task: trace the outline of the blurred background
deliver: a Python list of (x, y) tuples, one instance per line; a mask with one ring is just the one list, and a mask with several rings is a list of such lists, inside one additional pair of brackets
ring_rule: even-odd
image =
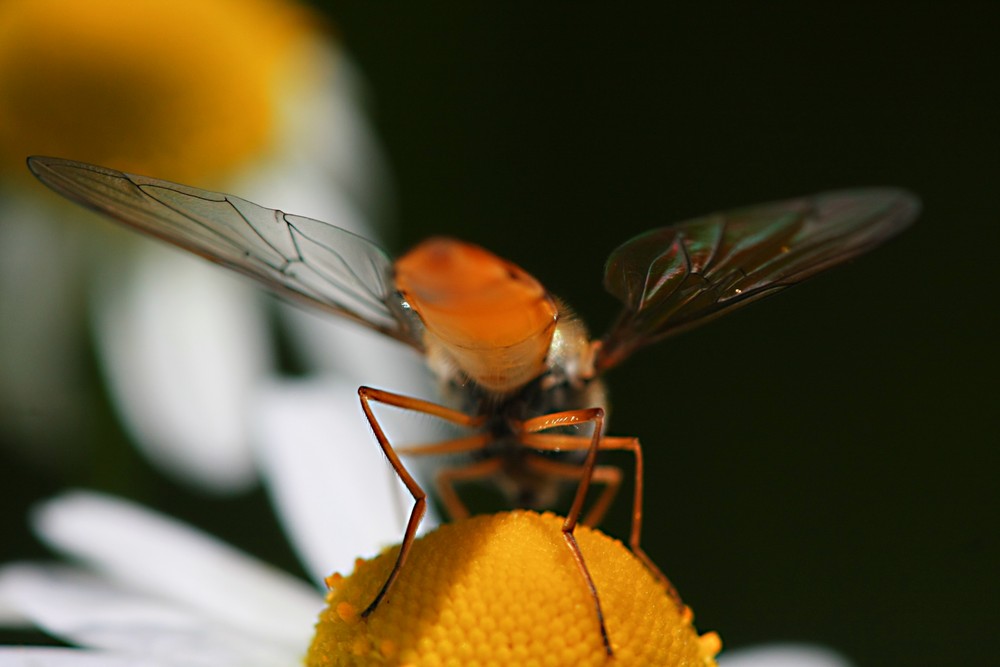
[[(364, 99), (388, 165), (385, 215), (398, 225), (386, 244), (397, 253), (430, 234), (446, 234), (477, 242), (526, 268), (575, 308), (596, 335), (612, 322), (618, 306), (601, 288), (602, 261), (617, 244), (646, 229), (719, 209), (855, 185), (899, 185), (920, 194), (925, 209), (916, 226), (882, 249), (772, 299), (644, 351), (609, 375), (612, 433), (641, 437), (648, 464), (644, 546), (694, 608), (699, 628), (719, 630), (728, 649), (777, 640), (829, 645), (863, 667), (984, 664), (995, 626), (1000, 548), (997, 529), (996, 298), (1000, 160), (998, 4), (881, 3), (871, 8), (838, 3), (710, 4), (680, 9), (610, 9), (604, 5), (427, 3), (387, 6), (358, 2), (314, 3), (364, 81)], [(83, 353), (88, 413), (64, 450), (38, 457), (22, 431), (0, 431), (0, 560), (42, 556), (23, 519), (31, 504), (71, 485), (107, 490), (165, 510), (295, 572), (298, 567), (260, 490), (227, 496), (211, 495), (166, 478), (135, 451), (116, 417), (95, 353)], [(609, 533), (627, 537), (629, 504), (619, 501), (605, 527)]]

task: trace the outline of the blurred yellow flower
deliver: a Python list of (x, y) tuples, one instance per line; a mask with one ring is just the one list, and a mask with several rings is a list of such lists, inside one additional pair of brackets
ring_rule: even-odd
[(203, 184), (217, 183), (221, 175), (260, 153), (276, 136), (275, 119), (280, 98), (273, 91), (303, 76), (293, 57), (319, 20), (298, 4), (273, 0), (179, 0), (171, 2), (137, 2), (130, 0), (103, 0), (83, 3), (70, 0), (9, 0), (0, 6), (0, 168), (6, 174), (24, 175), (24, 158), (30, 154), (56, 155), (113, 165), (121, 169)]
[[(28, 154), (57, 155), (230, 192), (372, 236), (389, 200), (379, 150), (362, 108), (358, 76), (321, 16), (294, 0), (94, 0), (7, 0), (0, 3), (0, 369), (0, 433), (40, 465), (69, 468), (91, 442), (88, 420), (102, 409), (89, 372), (87, 343), (94, 342), (109, 397), (133, 440), (151, 459), (186, 482), (223, 492), (244, 489), (257, 480), (249, 423), (255, 392), (274, 380), (269, 307), (255, 289), (194, 258), (114, 230), (87, 211), (66, 205), (34, 183), (24, 163)], [(398, 363), (399, 354), (360, 354), (369, 343), (363, 335), (282, 307), (281, 314), (310, 370), (333, 368), (348, 378), (363, 358), (366, 381), (399, 385), (380, 376), (379, 362), (394, 378), (417, 361)], [(355, 408), (353, 388), (343, 396)]]

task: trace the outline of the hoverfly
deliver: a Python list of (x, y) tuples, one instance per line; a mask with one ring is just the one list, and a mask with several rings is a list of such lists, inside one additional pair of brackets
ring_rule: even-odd
[[(592, 342), (582, 322), (527, 272), (477, 246), (446, 238), (429, 238), (393, 262), (379, 246), (334, 225), (258, 206), (240, 198), (63, 159), (34, 157), (27, 161), (32, 172), (55, 192), (129, 226), (253, 278), (280, 295), (342, 316), (396, 339), (422, 353), (443, 387), (443, 405), (367, 387), (358, 389), (363, 411), (385, 456), (415, 500), (391, 575), (362, 615), (368, 616), (388, 594), (404, 563), (426, 506), (426, 494), (402, 464), (398, 455), (470, 454), (472, 463), (439, 471), (436, 482), (444, 506), (454, 519), (469, 514), (454, 488), (455, 482), (491, 478), (519, 505), (546, 504), (545, 490), (552, 478), (578, 482), (562, 534), (591, 592), (607, 653), (612, 654), (597, 594), (573, 534), (591, 481), (605, 484), (583, 523), (598, 524), (621, 482), (619, 469), (595, 464), (598, 450), (630, 451), (636, 460), (630, 547), (680, 604), (677, 594), (640, 547), (642, 508), (642, 453), (638, 439), (603, 435), (605, 399), (601, 376), (639, 348), (708, 321), (868, 251), (910, 225), (920, 209), (917, 198), (906, 191), (885, 188), (838, 191), (714, 214), (642, 233), (614, 250), (605, 265), (604, 285), (625, 307), (606, 335)], [(471, 429), (471, 435), (406, 449), (393, 449), (372, 410), (374, 402), (422, 412)], [(578, 435), (563, 428), (590, 423), (590, 435)], [(553, 459), (552, 452), (578, 452), (573, 460)]]

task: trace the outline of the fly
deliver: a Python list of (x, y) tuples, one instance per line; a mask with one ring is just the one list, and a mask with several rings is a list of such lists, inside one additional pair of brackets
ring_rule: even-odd
[[(518, 505), (547, 505), (553, 480), (575, 481), (578, 485), (561, 533), (591, 594), (607, 654), (612, 652), (596, 590), (574, 536), (576, 524), (599, 524), (622, 480), (619, 469), (596, 464), (599, 450), (625, 450), (636, 460), (630, 547), (680, 605), (675, 589), (641, 549), (643, 458), (638, 438), (604, 435), (606, 400), (601, 376), (644, 346), (699, 325), (869, 251), (907, 227), (919, 213), (919, 199), (902, 189), (876, 188), (837, 191), (712, 214), (642, 233), (613, 250), (605, 265), (604, 287), (625, 305), (608, 333), (593, 341), (582, 322), (525, 270), (475, 245), (448, 238), (427, 239), (395, 261), (370, 241), (327, 223), (258, 206), (240, 198), (59, 158), (31, 157), (27, 165), (42, 182), (65, 197), (138, 230), (248, 276), (282, 296), (342, 316), (391, 337), (422, 353), (442, 386), (442, 405), (368, 387), (359, 388), (360, 403), (381, 449), (415, 500), (391, 575), (362, 615), (368, 617), (389, 593), (407, 557), (426, 507), (426, 493), (402, 464), (399, 455), (468, 454), (472, 463), (439, 471), (435, 483), (447, 511), (455, 519), (469, 514), (454, 488), (457, 482), (491, 478)], [(470, 429), (471, 435), (404, 449), (394, 449), (372, 411), (373, 402), (418, 411)], [(601, 493), (581, 520), (590, 482), (604, 484)], [(550, 454), (576, 451), (577, 458), (561, 460)], [(590, 424), (589, 436), (565, 428)]]

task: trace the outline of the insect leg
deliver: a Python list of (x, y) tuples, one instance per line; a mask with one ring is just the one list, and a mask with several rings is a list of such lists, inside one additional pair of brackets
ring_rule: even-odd
[(602, 638), (606, 652), (609, 657), (613, 654), (604, 620), (604, 617), (597, 591), (573, 532), (577, 524), (594, 471), (597, 453), (600, 445), (605, 413), (601, 407), (565, 411), (532, 418), (521, 423), (519, 429), (522, 434), (529, 434), (553, 428), (591, 422), (594, 426), (588, 447), (587, 456), (581, 470), (580, 481), (573, 503), (563, 524), (562, 531), (563, 537), (571, 552), (579, 570), (584, 578), (593, 599)]
[[(622, 472), (618, 467), (598, 465), (593, 469), (592, 483), (600, 483), (605, 485), (596, 501), (588, 511), (581, 522), (585, 525), (592, 527), (601, 523), (608, 509), (619, 491), (622, 480)], [(583, 468), (579, 465), (554, 461), (548, 459), (531, 457), (525, 460), (525, 465), (538, 472), (552, 476), (578, 480), (583, 473)], [(546, 434), (535, 434), (535, 438), (546, 438)], [(585, 438), (587, 444), (591, 439)]]
[(635, 472), (632, 521), (629, 542), (630, 549), (644, 564), (647, 568), (665, 587), (671, 598), (683, 609), (684, 605), (677, 591), (670, 581), (643, 550), (640, 545), (643, 509), (643, 485), (644, 473), (642, 448), (638, 438), (630, 437), (605, 437), (602, 441), (602, 449), (611, 450), (623, 450), (631, 452), (635, 459)]
[[(457, 494), (451, 482), (455, 480), (463, 480), (489, 476), (496, 473), (502, 465), (501, 459), (493, 458), (458, 468), (447, 468), (440, 471), (437, 476), (435, 482), (440, 501), (444, 504), (446, 512), (453, 521), (470, 516), (468, 510)], [(475, 435), (423, 445), (397, 449), (397, 453), (405, 455), (416, 456), (449, 454), (473, 451), (484, 448), (492, 438), (487, 432)]]
[[(643, 509), (643, 490), (644, 470), (641, 444), (637, 438), (627, 437), (606, 436), (601, 439), (600, 450), (623, 450), (631, 452), (635, 459), (635, 473), (632, 520), (629, 542), (629, 547), (637, 557), (658, 580), (663, 583), (668, 593), (679, 606), (683, 606), (680, 596), (670, 581), (642, 549), (640, 545)], [(528, 434), (523, 437), (523, 441), (527, 445), (540, 450), (555, 451), (583, 450), (590, 445), (590, 439), (577, 436), (561, 434)]]
[(483, 448), (490, 440), (489, 434), (475, 434), (475, 435), (431, 443), (411, 446), (396, 449), (397, 453), (407, 456), (418, 456), (452, 454), (473, 451)]
[(362, 386), (358, 391), (362, 409), (384, 454), (395, 472), (411, 494), (415, 501), (407, 524), (397, 559), (386, 581), (374, 599), (362, 613), (362, 617), (368, 617), (386, 596), (399, 574), (415, 538), (416, 531), (426, 511), (426, 493), (409, 473), (403, 465), (373, 413), (370, 402), (375, 402), (432, 415), (457, 424), (474, 427), (482, 423), (479, 418), (470, 416), (427, 401)]
[(436, 485), (440, 500), (444, 505), (449, 516), (453, 521), (469, 517), (469, 511), (458, 495), (453, 485), (453, 481), (461, 481), (486, 477), (496, 474), (502, 468), (502, 461), (498, 458), (491, 458), (465, 466), (440, 470), (436, 477)]

